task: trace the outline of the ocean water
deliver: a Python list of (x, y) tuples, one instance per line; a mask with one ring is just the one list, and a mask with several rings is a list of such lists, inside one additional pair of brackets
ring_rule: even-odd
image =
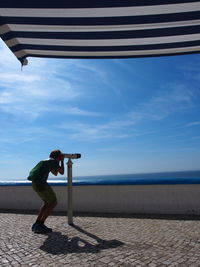
[[(158, 178), (162, 179), (171, 178), (175, 178), (179, 179), (186, 178), (200, 178), (200, 170), (196, 170), (194, 171), (186, 171), (166, 172), (161, 172), (147, 173), (127, 174), (123, 174), (103, 175), (84, 176), (80, 176), (74, 177), (72, 178), (77, 181), (85, 180), (89, 181), (94, 180), (100, 180), (98, 179), (105, 180), (112, 180), (131, 179), (143, 178), (147, 179)], [(66, 177), (60, 176), (62, 177), (58, 177), (59, 180), (66, 180)], [(51, 177), (50, 176), (49, 180), (57, 180), (57, 178)]]
[[(200, 169), (195, 171), (187, 171), (167, 172), (145, 173), (131, 174), (127, 174), (105, 175), (85, 176), (81, 176), (73, 177), (73, 185), (111, 185), (115, 184), (124, 185), (139, 184), (137, 185), (148, 184), (200, 184)], [(56, 183), (61, 184), (67, 184), (67, 178), (65, 174), (64, 176), (54, 177), (50, 177), (47, 182), (54, 184)], [(12, 183), (20, 184), (21, 183), (26, 184), (29, 182), (25, 179), (13, 179), (7, 180), (0, 180), (0, 185)]]
[[(200, 183), (200, 170), (196, 170), (198, 171), (187, 171), (167, 172), (145, 173), (132, 174), (128, 174), (106, 175), (84, 176), (73, 177), (73, 182), (79, 184), (168, 184), (195, 183)], [(67, 181), (67, 178), (59, 177), (58, 179), (63, 182)], [(58, 180), (54, 178), (49, 178), (49, 182), (54, 181)]]

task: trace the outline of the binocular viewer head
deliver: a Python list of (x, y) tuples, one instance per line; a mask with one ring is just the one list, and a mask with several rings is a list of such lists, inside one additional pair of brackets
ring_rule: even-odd
[(77, 153), (71, 154), (63, 153), (64, 157), (64, 158), (75, 159), (81, 158), (81, 154)]

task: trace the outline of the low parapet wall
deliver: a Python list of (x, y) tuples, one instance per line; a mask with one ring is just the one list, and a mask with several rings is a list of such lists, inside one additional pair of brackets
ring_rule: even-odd
[[(153, 183), (143, 184), (137, 182), (136, 184), (100, 184), (86, 184), (74, 183), (73, 190), (73, 210), (76, 212), (115, 213), (126, 213), (149, 214), (183, 214), (200, 215), (200, 178), (190, 183), (180, 184), (180, 180), (178, 184), (169, 184), (163, 183), (157, 184)], [(37, 210), (42, 203), (39, 198), (33, 190), (30, 183), (17, 183), (0, 183), (0, 210)], [(55, 210), (67, 212), (67, 184), (62, 182), (63, 183), (50, 183), (57, 194), (58, 201), (58, 205)]]

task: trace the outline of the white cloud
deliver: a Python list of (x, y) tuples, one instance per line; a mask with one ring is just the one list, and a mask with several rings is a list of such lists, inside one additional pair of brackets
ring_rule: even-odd
[(185, 127), (189, 127), (193, 126), (200, 125), (200, 121), (194, 121), (196, 122), (191, 122), (185, 125)]
[(13, 69), (17, 68), (21, 69), (21, 65), (20, 63), (8, 47), (6, 46), (4, 42), (0, 39), (0, 44), (1, 60), (1, 66), (6, 69), (6, 68)]
[(101, 114), (96, 112), (93, 112), (81, 109), (77, 107), (65, 107), (59, 108), (61, 107), (55, 107), (55, 106), (50, 110), (52, 111), (56, 111), (58, 113), (68, 114), (72, 115), (87, 116), (91, 117), (95, 116), (96, 117), (101, 116)]
[(69, 123), (71, 124), (63, 124), (58, 126), (58, 128), (70, 130), (68, 131), (72, 132), (67, 134), (72, 138), (77, 138), (83, 140), (87, 139), (92, 140), (104, 139), (115, 138), (124, 138), (130, 136), (129, 134), (125, 134), (121, 133), (113, 132), (113, 127), (109, 128), (109, 125), (104, 124), (104, 125), (99, 124), (93, 125), (95, 124), (74, 123)]
[(200, 81), (200, 71), (199, 73), (200, 66), (200, 62), (199, 57), (196, 57), (195, 60), (188, 62), (187, 63), (187, 64), (182, 65), (178, 68), (185, 74), (183, 75), (191, 80), (189, 81), (193, 80)]
[(1, 149), (5, 149), (11, 145), (19, 145), (27, 143), (32, 145), (35, 141), (42, 140), (61, 138), (64, 136), (63, 132), (53, 129), (53, 127), (46, 128), (44, 125), (44, 127), (40, 126), (30, 126), (26, 124), (24, 125), (19, 123), (16, 125), (12, 125), (7, 122), (8, 123), (4, 123), (4, 128), (0, 130), (1, 140)]
[(129, 116), (132, 121), (138, 122), (144, 120), (161, 120), (177, 112), (179, 112), (194, 107), (194, 95), (192, 90), (181, 84), (175, 83), (167, 86), (169, 86), (170, 87), (161, 91), (161, 90), (154, 96), (146, 102), (140, 104), (136, 107), (134, 111), (130, 112)]
[(31, 83), (37, 81), (41, 80), (40, 79), (39, 75), (34, 75), (28, 74), (30, 75), (25, 74), (21, 74), (7, 73), (2, 73), (0, 74), (1, 84), (2, 82), (7, 84), (8, 84), (8, 85), (13, 83), (16, 82), (20, 82)]
[[(72, 105), (66, 108), (66, 104), (82, 96), (83, 92), (73, 83), (66, 79), (64, 72), (62, 72), (62, 77), (59, 71), (62, 67), (64, 69), (73, 64), (75, 69), (76, 63), (79, 67), (79, 61), (58, 61), (57, 63), (51, 64), (51, 59), (30, 59), (30, 64), (21, 71), (20, 65), (16, 64), (17, 60), (9, 50), (3, 43), (0, 43), (0, 52), (2, 56), (0, 66), (0, 108), (2, 112), (11, 114), (16, 117), (22, 117), (26, 119), (34, 119), (46, 112), (62, 112), (74, 115), (89, 116), (96, 116), (97, 114), (89, 111), (83, 110), (78, 107)], [(56, 106), (56, 101), (61, 103), (59, 107)], [(70, 69), (66, 70), (70, 76)], [(63, 100), (65, 102), (63, 107), (62, 104)]]
[(200, 136), (196, 136), (191, 138), (194, 140), (200, 140)]
[[(100, 69), (98, 65), (92, 64), (89, 62), (78, 60), (54, 60), (50, 59), (30, 58), (28, 66), (24, 66), (22, 70), (19, 62), (3, 42), (0, 42), (0, 52), (3, 57), (1, 58), (0, 69), (0, 109), (2, 112), (11, 114), (16, 117), (21, 117), (32, 120), (42, 115), (46, 112), (56, 112), (59, 114), (63, 113), (80, 116), (100, 116), (100, 114), (96, 112), (82, 109), (73, 103), (74, 100), (81, 97), (85, 97), (87, 93), (90, 98), (91, 96), (91, 89), (88, 93), (87, 84), (92, 86), (96, 81), (100, 81), (108, 85), (107, 74), (105, 70)], [(86, 79), (89, 71), (92, 78)], [(56, 101), (61, 103), (58, 108)]]
[[(99, 80), (105, 85), (111, 89), (119, 96), (121, 92), (112, 86), (112, 80), (109, 75), (109, 68), (105, 70), (100, 68), (100, 65), (91, 64), (80, 60), (62, 60), (40, 59), (30, 58), (28, 66), (21, 71), (20, 64), (16, 64), (17, 60), (4, 44), (0, 44), (1, 53), (3, 54), (3, 60), (0, 64), (0, 107), (1, 111), (11, 114), (17, 117), (21, 117), (32, 120), (48, 112), (52, 112), (58, 115), (63, 114), (78, 116), (101, 117), (100, 113), (78, 107), (78, 105), (74, 104), (75, 100), (85, 96), (86, 92), (82, 81), (93, 80)], [(97, 122), (88, 124), (78, 123), (62, 125), (63, 128), (67, 128), (71, 133), (70, 137), (90, 138), (95, 139), (118, 138), (127, 138), (143, 134), (136, 132), (136, 125), (147, 120), (153, 120), (151, 121), (161, 120), (177, 112), (193, 107), (193, 101), (194, 97), (193, 90), (180, 83), (167, 84), (157, 91), (157, 94), (153, 96), (146, 102), (140, 103), (126, 114), (122, 114), (117, 118), (110, 119), (105, 117), (105, 123), (99, 123)], [(127, 68), (125, 62), (115, 60), (122, 68)], [(89, 79), (85, 79), (85, 73), (87, 76), (90, 71)]]
[(126, 120), (125, 120), (121, 119), (123, 120), (114, 120), (103, 124), (99, 123), (92, 124), (75, 122), (73, 123), (67, 123), (69, 124), (64, 123), (57, 126), (58, 128), (68, 130), (68, 136), (74, 139), (83, 140), (92, 140), (113, 139), (126, 139), (148, 134), (152, 134), (152, 132), (148, 131), (138, 131), (135, 129), (129, 127), (135, 124), (130, 121)]
[(139, 136), (146, 134), (152, 134), (152, 131), (145, 130), (145, 132), (137, 131), (138, 124), (147, 121), (157, 121), (162, 120), (169, 116), (171, 116), (175, 113), (185, 111), (189, 109), (194, 107), (194, 100), (195, 96), (192, 90), (188, 89), (187, 87), (177, 83), (169, 85), (172, 86), (163, 90), (159, 90), (156, 95), (152, 96), (152, 98), (147, 101), (143, 103), (138, 104), (133, 110), (126, 114), (122, 114), (121, 118), (117, 119), (113, 118), (110, 122), (107, 117), (107, 122), (103, 123), (86, 124), (82, 123), (63, 124), (58, 127), (67, 129), (71, 132), (70, 136), (73, 138), (86, 139), (98, 140), (99, 139), (123, 138), (127, 138)]

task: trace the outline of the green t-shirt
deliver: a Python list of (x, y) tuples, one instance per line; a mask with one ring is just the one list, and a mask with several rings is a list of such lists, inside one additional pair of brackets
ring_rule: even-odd
[(58, 170), (59, 166), (59, 162), (52, 158), (48, 158), (50, 159), (43, 160), (41, 161), (31, 170), (27, 179), (31, 181), (33, 181), (39, 184), (45, 184), (48, 178), (49, 173), (52, 169), (57, 170)]

